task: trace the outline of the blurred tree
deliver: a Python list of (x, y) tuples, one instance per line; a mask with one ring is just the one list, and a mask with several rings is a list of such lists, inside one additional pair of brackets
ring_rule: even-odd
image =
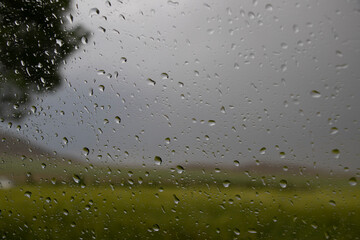
[(36, 93), (47, 92), (55, 89), (61, 82), (61, 77), (58, 70), (60, 66), (65, 60), (68, 55), (76, 49), (77, 44), (81, 41), (81, 37), (88, 34), (79, 26), (70, 30), (65, 28), (65, 14), (68, 14), (71, 0), (1, 0), (0, 2), (0, 117), (4, 119), (20, 119), (27, 114), (27, 107), (32, 95)]

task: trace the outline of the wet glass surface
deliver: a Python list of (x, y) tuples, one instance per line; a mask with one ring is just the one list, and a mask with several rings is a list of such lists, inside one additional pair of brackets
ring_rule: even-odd
[(308, 1), (304, 2), (216, 1), (88, 1), (76, 0), (30, 1), (0, 1), (0, 188), (0, 235), (4, 238), (46, 239), (59, 237), (112, 239), (117, 238), (192, 239), (196, 238), (253, 239), (320, 239), (356, 239), (359, 235), (359, 170), (360, 70), (358, 66), (360, 58), (360, 6), (358, 1)]

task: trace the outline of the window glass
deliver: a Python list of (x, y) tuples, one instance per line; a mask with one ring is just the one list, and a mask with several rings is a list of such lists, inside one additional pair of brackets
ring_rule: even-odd
[(14, 0), (0, 2), (0, 234), (3, 238), (53, 239), (57, 238), (80, 239), (315, 239), (358, 239), (360, 232), (359, 184), (360, 170), (360, 94), (360, 28), (360, 6), (358, 0), (278, 1), (247, 1), (106, 0), (61, 0), (41, 1)]

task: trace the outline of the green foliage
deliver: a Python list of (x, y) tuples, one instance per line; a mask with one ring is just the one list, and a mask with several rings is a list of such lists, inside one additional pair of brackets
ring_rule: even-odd
[(69, 10), (70, 0), (52, 1), (42, 1), (8, 0), (0, 2), (0, 98), (1, 102), (0, 109), (0, 116), (6, 118), (22, 118), (25, 105), (30, 100), (29, 96), (34, 93), (48, 91), (52, 90), (61, 83), (61, 79), (58, 69), (68, 55), (74, 50), (76, 45), (80, 42), (80, 37), (85, 34), (84, 30), (80, 27), (71, 30), (65, 29), (64, 22), (64, 16)]

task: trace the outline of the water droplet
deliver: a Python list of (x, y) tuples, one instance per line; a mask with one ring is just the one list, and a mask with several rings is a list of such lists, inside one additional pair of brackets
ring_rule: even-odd
[(27, 190), (24, 194), (25, 197), (31, 198), (32, 192), (28, 191)]
[(248, 233), (255, 234), (258, 232), (254, 229), (252, 228), (249, 228), (248, 231)]
[(177, 204), (181, 201), (180, 200), (174, 193), (173, 195), (175, 204)]
[(240, 164), (238, 160), (234, 160), (234, 165), (238, 167)]
[(225, 114), (226, 113), (225, 108), (223, 105), (220, 110), (222, 114), (223, 112)]
[(330, 152), (332, 152), (333, 155), (334, 153), (334, 158), (339, 158), (340, 154), (340, 150), (338, 149), (334, 149)]
[(44, 163), (41, 164), (42, 169), (45, 169), (46, 168), (46, 164)]
[(260, 150), (260, 154), (262, 154), (262, 155), (266, 153), (266, 148), (264, 147), (263, 146)]
[(36, 113), (37, 109), (35, 106), (31, 106), (31, 111), (32, 113)]
[(84, 44), (87, 44), (88, 43), (88, 39), (84, 36), (81, 38), (81, 42)]
[(314, 98), (320, 98), (321, 96), (320, 92), (316, 90), (312, 90), (310, 93), (310, 95)]
[(273, 9), (272, 5), (270, 4), (266, 4), (265, 9), (269, 11), (272, 11)]
[(68, 140), (65, 136), (63, 139), (63, 142), (65, 145), (68, 144), (69, 141)]
[(110, 1), (106, 1), (105, 4), (107, 7), (111, 7), (111, 5), (112, 5)]
[(177, 165), (176, 169), (177, 173), (182, 174), (184, 172), (184, 168), (180, 165)]
[(90, 151), (87, 147), (85, 147), (82, 149), (83, 155), (88, 156)]
[(332, 127), (330, 133), (332, 135), (334, 135), (338, 133), (338, 128), (336, 127)]
[(286, 43), (282, 42), (281, 45), (282, 50), (283, 49), (287, 49), (288, 47), (288, 45)]
[(228, 188), (230, 186), (231, 182), (228, 180), (226, 180), (223, 182), (223, 186), (226, 188)]
[(121, 63), (126, 63), (127, 62), (127, 58), (125, 57), (121, 57)]
[(63, 209), (63, 213), (66, 217), (67, 216), (69, 215), (69, 211), (67, 209)]
[(64, 41), (60, 39), (56, 39), (56, 44), (58, 44), (61, 48), (64, 44)]
[(214, 34), (215, 30), (213, 29), (209, 29), (208, 28), (207, 33), (210, 35)]
[(338, 64), (340, 65), (336, 65), (336, 69), (338, 70), (347, 69), (348, 67), (348, 65), (346, 64)]
[(121, 124), (121, 118), (118, 116), (115, 117), (115, 122), (119, 124), (120, 122)]
[(148, 78), (147, 81), (148, 85), (153, 86), (157, 85), (156, 84), (156, 81), (152, 80), (154, 79)]
[(343, 57), (343, 53), (341, 51), (337, 50), (336, 53), (337, 56), (339, 57)]
[(168, 79), (169, 77), (169, 75), (168, 74), (164, 72), (165, 73), (161, 73), (162, 80), (163, 79)]
[(255, 14), (254, 13), (250, 11), (249, 13), (248, 11), (248, 17), (251, 19), (255, 19)]
[(283, 180), (280, 180), (280, 184), (281, 188), (286, 188), (287, 186), (287, 181), (285, 179), (281, 179)]
[(93, 17), (95, 15), (99, 15), (100, 14), (100, 10), (97, 8), (91, 8), (89, 12), (89, 17)]
[(162, 160), (161, 157), (157, 156), (155, 156), (154, 159), (155, 164), (157, 165), (161, 165), (162, 164)]
[(169, 0), (167, 3), (170, 5), (174, 6), (178, 6), (179, 4), (179, 2)]
[(73, 15), (72, 14), (68, 14), (66, 17), (68, 20), (70, 24), (72, 24), (74, 19)]
[(240, 236), (240, 230), (237, 228), (235, 228), (233, 232), (234, 232), (234, 234), (238, 236), (239, 234)]
[(55, 185), (56, 183), (56, 178), (54, 177), (52, 178), (51, 179), (51, 183)]
[(356, 186), (357, 184), (357, 179), (355, 177), (351, 177), (349, 180), (349, 184), (352, 186)]
[(74, 182), (78, 184), (79, 182), (80, 184), (81, 179), (78, 175), (74, 174), (73, 177)]
[(209, 120), (208, 123), (209, 126), (215, 126), (216, 123), (215, 120)]
[(299, 28), (298, 25), (294, 24), (293, 26), (293, 30), (296, 34), (297, 33), (299, 32)]
[(330, 200), (329, 203), (331, 206), (336, 206), (336, 202), (334, 200)]
[(165, 142), (166, 144), (170, 144), (171, 141), (170, 138), (165, 138)]
[(161, 229), (160, 228), (158, 224), (154, 224), (153, 227), (153, 231), (157, 232)]
[(105, 86), (103, 85), (99, 85), (99, 87), (98, 87), (101, 92), (104, 92), (105, 88)]

